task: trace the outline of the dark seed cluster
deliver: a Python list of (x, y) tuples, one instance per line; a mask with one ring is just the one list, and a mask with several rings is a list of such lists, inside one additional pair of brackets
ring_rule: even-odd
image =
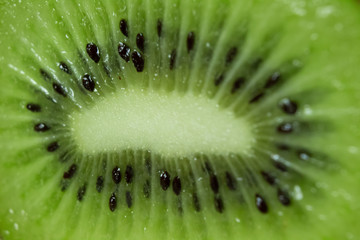
[(274, 86), (275, 85), (280, 81), (281, 75), (279, 72), (276, 72), (272, 74), (268, 79), (265, 85), (265, 88), (269, 88)]
[(215, 209), (220, 213), (222, 213), (224, 210), (224, 204), (222, 199), (220, 198), (222, 197), (217, 196), (216, 195), (214, 199)]
[(257, 93), (249, 102), (249, 103), (253, 103), (257, 102), (262, 98), (264, 97), (265, 93), (263, 92), (259, 92), (261, 93)]
[(131, 208), (132, 204), (132, 200), (133, 202), (131, 194), (129, 191), (126, 191), (126, 201), (128, 208)]
[(181, 192), (181, 181), (179, 177), (177, 175), (173, 180), (173, 190), (176, 195), (179, 195)]
[(278, 189), (277, 196), (278, 194), (278, 198), (281, 204), (283, 204), (284, 206), (288, 206), (292, 203), (291, 202), (290, 198), (287, 192), (282, 190)]
[(166, 191), (170, 185), (171, 177), (170, 179), (170, 174), (166, 171), (162, 171), (160, 175), (160, 184), (163, 190)]
[(82, 201), (86, 193), (87, 188), (86, 185), (86, 184), (82, 186), (78, 189), (77, 198), (79, 201)]
[(144, 70), (144, 66), (145, 62), (144, 58), (142, 54), (136, 51), (133, 51), (132, 55), (131, 55), (134, 66), (136, 68), (137, 72), (142, 72)]
[[(237, 78), (233, 84), (233, 86), (231, 92), (233, 94), (237, 92), (244, 84), (245, 83), (245, 79), (244, 77), (240, 77), (238, 78)], [(216, 84), (219, 85), (219, 84), (220, 83)]]
[(121, 58), (122, 58), (127, 62), (131, 61), (130, 60), (130, 53), (131, 51), (129, 46), (124, 43), (120, 42), (118, 46), (118, 52)]
[(286, 164), (285, 166), (283, 163), (279, 162), (274, 162), (274, 166), (279, 170), (283, 172), (286, 172), (287, 170)]
[(128, 184), (132, 182), (133, 180), (134, 173), (133, 169), (129, 164), (126, 168), (125, 175), (125, 180), (127, 184), (128, 182)]
[(58, 142), (53, 142), (49, 144), (47, 148), (48, 153), (49, 152), (53, 152), (56, 151), (59, 147), (59, 146)]
[(120, 30), (123, 34), (124, 36), (129, 37), (128, 31), (128, 27), (127, 22), (125, 19), (121, 19), (120, 21), (120, 25), (118, 26), (120, 26)]
[(297, 154), (298, 154), (299, 159), (304, 160), (302, 161), (306, 161), (310, 159), (311, 158), (311, 154), (306, 150), (298, 150)]
[(77, 166), (76, 164), (72, 164), (68, 170), (69, 171), (64, 172), (63, 177), (65, 179), (69, 179), (73, 177), (77, 170)]
[(280, 101), (280, 106), (284, 113), (292, 115), (296, 113), (297, 111), (297, 107), (298, 109), (297, 103), (287, 98), (285, 98)]
[(121, 181), (121, 173), (120, 168), (116, 166), (116, 168), (115, 166), (112, 172), (112, 178), (115, 184), (119, 184)]
[(95, 88), (95, 83), (91, 76), (89, 74), (85, 74), (82, 78), (82, 83), (85, 89), (91, 92), (93, 92)]
[(144, 52), (145, 46), (145, 39), (143, 34), (142, 33), (138, 33), (136, 37), (136, 44), (140, 51), (143, 52)]
[(62, 62), (60, 62), (59, 65), (60, 70), (61, 70), (66, 73), (68, 74), (72, 74), (71, 73), (70, 69), (66, 63)]
[(255, 202), (257, 207), (259, 211), (263, 213), (267, 213), (268, 212), (268, 208), (267, 204), (265, 200), (261, 195), (257, 194), (255, 196)]
[(195, 43), (195, 33), (193, 32), (189, 32), (187, 36), (187, 49), (189, 53), (193, 48)]
[(229, 189), (233, 191), (237, 190), (236, 189), (236, 183), (234, 179), (234, 178), (231, 173), (227, 172), (225, 173), (226, 177), (226, 183)]
[(86, 51), (90, 58), (96, 63), (98, 63), (100, 60), (100, 51), (96, 44), (92, 43), (88, 43), (86, 47)]
[(293, 132), (293, 124), (291, 123), (284, 123), (280, 124), (277, 128), (277, 130), (280, 134), (281, 133), (285, 134)]
[(31, 103), (30, 103), (26, 105), (26, 107), (29, 111), (34, 112), (41, 112), (41, 106), (37, 104)]
[(270, 173), (263, 171), (261, 171), (261, 174), (264, 179), (268, 184), (273, 185), (274, 185), (276, 181), (275, 177), (270, 174)]
[(219, 191), (219, 185), (218, 180), (216, 175), (212, 174), (211, 176), (210, 174), (210, 185), (212, 190), (216, 195)]
[(115, 193), (112, 193), (111, 197), (110, 195), (109, 203), (109, 207), (112, 212), (114, 212), (117, 206), (117, 199)]
[(66, 97), (66, 93), (64, 89), (60, 84), (54, 83), (53, 84), (53, 88), (55, 91), (57, 93), (63, 96), (64, 97)]
[(177, 53), (176, 54), (176, 49), (172, 50), (172, 51), (170, 55), (170, 61), (169, 66), (170, 70), (173, 70), (175, 66), (176, 61), (176, 57)]
[(158, 18), (157, 25), (157, 31), (158, 37), (161, 37), (162, 33), (162, 27), (163, 29), (162, 25), (162, 21), (159, 19)]
[[(225, 206), (221, 192), (228, 190), (235, 192), (241, 188), (240, 182), (233, 176), (234, 172), (227, 171), (220, 173), (213, 169), (209, 161), (204, 161), (203, 171), (209, 178), (207, 183), (212, 192), (213, 208), (220, 213), (225, 212)], [(143, 72), (145, 68), (145, 60), (147, 43), (142, 32), (137, 33), (135, 39), (137, 48), (127, 45), (129, 39), (135, 36), (129, 29), (127, 19), (121, 19), (119, 25), (120, 31), (126, 38), (120, 42), (117, 47), (118, 54), (126, 63), (132, 61), (136, 72)], [(269, 185), (277, 190), (276, 197), (283, 206), (291, 206), (291, 199), (289, 193), (279, 184), (279, 174), (288, 174), (289, 167), (280, 161), (272, 161), (273, 168), (256, 172), (249, 171), (247, 182), (252, 189), (258, 187), (257, 179), (258, 175)], [(136, 178), (133, 166), (127, 165), (125, 171), (121, 172), (120, 167), (116, 166), (111, 170), (111, 181), (116, 185), (109, 198), (109, 208), (113, 213), (125, 195), (125, 202), (128, 208), (132, 207), (134, 203), (132, 192), (128, 190), (120, 193), (119, 188), (123, 175), (127, 189)], [(179, 212), (183, 211), (181, 194), (186, 187), (186, 179), (179, 176), (171, 177), (169, 171), (164, 170), (156, 172), (160, 186), (163, 192), (172, 187), (172, 191), (167, 192), (176, 195)], [(256, 103), (268, 96), (270, 91), (282, 81), (281, 73), (276, 71), (272, 73), (250, 97), (249, 104)], [(277, 107), (283, 114), (294, 115), (298, 112), (298, 103), (291, 97), (285, 97), (277, 101)], [(152, 165), (150, 157), (145, 157), (145, 174), (149, 177), (141, 183), (143, 192), (145, 198), (150, 198), (152, 189), (151, 177), (157, 170), (152, 171)], [(51, 74), (44, 69), (40, 69), (40, 74), (43, 79), (50, 84), (55, 92), (63, 97), (67, 97), (67, 91), (62, 85), (54, 81)], [(80, 80), (79, 86), (90, 92), (94, 92), (97, 84), (95, 75), (90, 72), (84, 74)], [(87, 55), (93, 62), (100, 63), (101, 57), (100, 49), (95, 43), (89, 42), (85, 48)], [(78, 165), (74, 163), (63, 173), (62, 186), (63, 191), (68, 187), (69, 183), (79, 170)], [(230, 86), (231, 95), (237, 93), (251, 77), (245, 74), (234, 79)], [(262, 213), (268, 213), (269, 207), (262, 192), (255, 194), (255, 206)], [(232, 47), (226, 52), (224, 66), (225, 70), (238, 57), (240, 50), (236, 47)], [(293, 133), (298, 122), (284, 122), (278, 125), (276, 129), (278, 133), (284, 134)], [(197, 45), (195, 31), (190, 31), (186, 37), (186, 44), (187, 52), (191, 53)], [(193, 184), (192, 195), (192, 203), (195, 211), (201, 211), (201, 202), (197, 192), (195, 184)], [(96, 181), (95, 188), (98, 193), (103, 193), (105, 186), (105, 182), (108, 178), (104, 175), (98, 175)], [(305, 150), (293, 148), (293, 151), (300, 160), (306, 161), (311, 159), (311, 154)], [(173, 70), (176, 66), (177, 56), (177, 49), (175, 48), (169, 53), (169, 69)], [(77, 190), (77, 201), (83, 201), (87, 191), (87, 183), (83, 183)], [(249, 71), (252, 75), (263, 63), (263, 59), (259, 58), (249, 64)], [(35, 132), (45, 132), (51, 129), (45, 122), (37, 122), (34, 126)], [(62, 72), (71, 75), (73, 70), (63, 60), (57, 65)], [(222, 70), (213, 82), (215, 86), (219, 86), (223, 83), (227, 72)], [(34, 103), (27, 103), (26, 108), (33, 113), (42, 111), (41, 105)], [(157, 36), (162, 37), (165, 33), (162, 21), (158, 19), (156, 27)], [(57, 140), (48, 144), (46, 148), (48, 152), (55, 152), (60, 146)], [(292, 147), (285, 144), (278, 144), (277, 149), (281, 151), (290, 151)], [(109, 77), (111, 69), (103, 62), (102, 67)], [(223, 187), (222, 182), (226, 183)]]
[(103, 176), (99, 176), (97, 179), (96, 184), (96, 188), (97, 192), (101, 193), (103, 189), (104, 185), (104, 178)]
[(44, 123), (39, 123), (34, 126), (34, 130), (38, 132), (44, 132), (49, 130), (51, 128), (49, 127)]

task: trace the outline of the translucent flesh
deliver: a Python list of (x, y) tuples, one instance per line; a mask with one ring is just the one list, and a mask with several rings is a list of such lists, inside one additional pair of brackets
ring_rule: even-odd
[[(79, 1), (10, 1), (0, 4), (2, 15), (0, 19), (0, 172), (0, 239), (187, 239), (356, 239), (360, 234), (358, 226), (360, 189), (357, 185), (360, 181), (360, 109), (360, 74), (359, 70), (360, 8), (356, 1), (307, 1), (303, 0), (251, 1), (151, 1)], [(110, 167), (118, 164), (123, 170), (128, 164), (144, 167), (145, 152), (134, 149), (116, 154), (106, 153), (93, 155), (78, 151), (75, 132), (80, 130), (72, 121), (75, 114), (87, 114), (104, 102), (115, 105), (114, 100), (123, 89), (138, 92), (145, 89), (164, 98), (175, 92), (180, 95), (180, 103), (191, 104), (188, 95), (202, 98), (207, 112), (198, 117), (206, 120), (213, 112), (222, 130), (239, 118), (242, 129), (249, 125), (253, 132), (246, 135), (255, 139), (251, 149), (238, 157), (218, 151), (210, 159), (220, 177), (228, 169), (236, 176), (241, 187), (235, 192), (228, 191), (224, 179), (220, 179), (220, 193), (224, 202), (225, 210), (222, 214), (214, 210), (213, 193), (206, 178), (197, 178), (193, 185), (187, 173), (191, 170), (195, 176), (202, 176), (201, 162), (204, 157), (187, 154), (200, 143), (183, 142), (189, 137), (179, 139), (179, 148), (173, 151), (185, 153), (181, 162), (177, 157), (152, 155), (155, 160), (151, 175), (137, 175), (133, 184), (121, 183), (117, 190), (119, 194), (118, 208), (114, 213), (109, 210), (109, 197), (114, 190), (112, 180), (108, 178), (101, 195), (95, 190), (96, 178), (100, 173), (111, 177), (112, 167), (103, 170), (104, 159)], [(241, 175), (245, 170), (258, 171), (269, 166), (269, 158), (277, 156), (294, 171), (283, 176), (281, 186), (289, 189), (293, 205), (284, 208), (276, 198), (276, 189), (268, 186), (259, 176), (255, 176), (259, 186), (252, 188), (241, 184)], [(120, 40), (134, 47), (137, 32), (143, 32), (146, 38), (145, 69), (143, 73), (137, 73), (131, 62), (125, 63), (116, 51)], [(285, 83), (275, 90), (268, 90), (265, 100), (253, 105), (248, 102), (270, 74), (280, 70), (285, 72)], [(157, 165), (172, 171), (172, 176), (178, 175), (184, 178), (184, 190), (178, 197), (170, 189), (165, 192), (160, 188)], [(319, 153), (311, 163), (298, 162), (293, 155), (280, 152), (273, 146), (275, 142), (286, 143), (297, 148), (306, 148)], [(290, 135), (277, 134), (275, 130), (279, 123), (293, 119), (310, 123), (310, 130)], [(58, 155), (46, 152), (47, 143), (59, 138), (63, 139), (62, 143), (72, 154), (68, 163), (58, 162)], [(71, 162), (76, 162), (81, 170), (65, 192), (61, 191), (60, 181)], [(299, 102), (299, 110), (296, 116), (284, 115), (277, 102), (284, 97), (291, 97)], [(41, 67), (67, 89), (67, 97), (58, 96), (38, 72)], [(84, 48), (88, 42), (96, 42), (101, 49), (102, 64), (98, 65), (88, 58)], [(254, 191), (261, 191), (268, 201), (269, 213), (265, 215), (259, 212), (254, 203)], [(90, 94), (81, 88), (81, 77), (90, 71), (96, 79), (96, 91)], [(251, 77), (238, 93), (229, 94), (235, 78), (246, 73)], [(32, 126), (40, 120), (52, 125), (53, 132), (35, 133)], [(227, 50), (236, 45), (241, 51), (229, 66), (224, 66)], [(24, 108), (28, 102), (41, 102), (43, 109), (42, 114), (34, 114)], [(131, 37), (126, 39), (119, 29), (119, 20), (127, 18)], [(195, 31), (195, 48), (188, 54), (186, 38), (189, 31)], [(248, 73), (249, 65), (260, 56), (264, 62), (255, 74)], [(58, 61), (66, 61), (74, 72), (70, 77), (59, 70)], [(85, 183), (89, 186), (83, 202), (76, 201), (77, 190)], [(175, 70), (169, 70), (169, 55), (175, 47), (178, 51)], [(191, 201), (194, 190), (199, 195), (202, 208), (200, 212), (196, 212)], [(144, 198), (143, 183), (148, 179), (153, 187), (150, 199)], [(164, 20), (162, 37), (157, 37), (156, 26), (158, 18)], [(125, 191), (131, 191), (134, 205), (128, 209), (125, 200)], [(220, 87), (214, 86), (214, 79), (223, 72), (227, 72)], [(228, 112), (237, 117), (222, 121), (221, 112)], [(157, 151), (159, 155), (172, 155), (165, 151), (161, 146)], [(155, 100), (153, 109), (162, 108), (161, 101)], [(104, 65), (110, 68), (110, 77), (105, 76)], [(178, 203), (181, 199), (183, 212), (179, 214)], [(144, 143), (139, 140), (137, 148), (144, 149)], [(52, 104), (45, 96), (52, 97), (57, 104)], [(142, 104), (136, 111), (144, 112)], [(199, 132), (192, 131), (196, 140)], [(227, 150), (223, 141), (220, 149)], [(236, 130), (228, 138), (235, 138)]]

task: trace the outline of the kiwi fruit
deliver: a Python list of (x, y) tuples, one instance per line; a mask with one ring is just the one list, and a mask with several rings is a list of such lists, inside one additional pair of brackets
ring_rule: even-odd
[(360, 106), (360, 3), (354, 0), (210, 0), (206, 1), (178, 0), (106, 0), (102, 1), (68, 0), (28, 1), (10, 0), (1, 2), (0, 35), (0, 240), (27, 239), (97, 239), (357, 239), (360, 235), (358, 225), (360, 214)]

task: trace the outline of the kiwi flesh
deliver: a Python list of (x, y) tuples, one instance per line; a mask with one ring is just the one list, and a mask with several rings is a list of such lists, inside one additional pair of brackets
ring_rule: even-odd
[(183, 239), (356, 239), (360, 234), (358, 226), (360, 190), (360, 143), (360, 73), (359, 69), (360, 7), (358, 1), (312, 1), (296, 0), (258, 1), (122, 0), (90, 1), (76, 0), (27, 2), (19, 0), (0, 3), (2, 13), (0, 29), (0, 84), (0, 239)]

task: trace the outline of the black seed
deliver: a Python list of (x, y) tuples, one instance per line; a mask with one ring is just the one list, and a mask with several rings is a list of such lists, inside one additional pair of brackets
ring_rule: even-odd
[(289, 133), (293, 132), (293, 124), (291, 123), (282, 123), (284, 124), (280, 124), (277, 128), (277, 131), (281, 133)]
[(63, 71), (68, 74), (71, 74), (71, 72), (69, 68), (66, 63), (62, 62), (59, 63), (59, 68)]
[(80, 201), (82, 201), (86, 193), (86, 185), (84, 185), (78, 189), (77, 195), (77, 199)]
[(50, 81), (51, 79), (50, 75), (44, 70), (42, 69), (40, 69), (40, 73), (45, 81)]
[(215, 208), (219, 213), (222, 213), (224, 210), (224, 205), (222, 200), (219, 196), (215, 196), (214, 198), (214, 202)]
[(255, 202), (257, 207), (259, 211), (263, 213), (267, 213), (268, 212), (268, 208), (267, 204), (262, 196), (258, 194), (256, 194), (255, 197)]
[(253, 103), (258, 102), (263, 96), (264, 98), (265, 93), (263, 92), (261, 92), (259, 93), (252, 98), (249, 102), (249, 103)]
[(287, 145), (282, 143), (278, 143), (280, 144), (277, 144), (277, 147), (279, 150), (286, 151), (290, 150), (290, 146)]
[(96, 44), (92, 43), (89, 43), (86, 45), (86, 49), (87, 53), (92, 60), (96, 63), (98, 63), (100, 60), (100, 51)]
[(41, 106), (37, 104), (30, 103), (26, 105), (26, 107), (29, 111), (34, 112), (41, 112)]
[(243, 85), (245, 81), (245, 78), (241, 77), (237, 79), (236, 80), (233, 84), (233, 86), (231, 92), (233, 94), (240, 89)]
[(215, 86), (219, 86), (223, 81), (224, 80), (224, 76), (222, 74), (220, 75), (216, 78), (214, 82)]
[(236, 190), (236, 185), (235, 180), (231, 174), (232, 173), (227, 172), (225, 173), (226, 183), (227, 185), (230, 190)]
[(90, 75), (86, 74), (82, 77), (82, 83), (85, 89), (91, 92), (93, 92), (95, 88), (95, 83)]
[(131, 183), (133, 179), (134, 172), (132, 167), (129, 165), (126, 167), (125, 175), (125, 179), (126, 183)]
[(269, 88), (273, 86), (278, 83), (281, 77), (280, 73), (278, 72), (276, 72), (272, 74), (268, 79), (265, 85), (265, 88)]
[(46, 124), (42, 123), (39, 123), (34, 126), (34, 130), (38, 132), (44, 132), (50, 129)]
[(188, 52), (189, 52), (193, 49), (195, 41), (195, 36), (194, 32), (189, 32), (187, 36), (187, 48)]
[(274, 162), (274, 166), (278, 169), (283, 172), (286, 172), (287, 170), (286, 164), (285, 166), (283, 163), (279, 162), (275, 161), (277, 162)]
[(160, 184), (161, 186), (164, 191), (167, 190), (170, 185), (171, 177), (170, 179), (170, 174), (166, 171), (162, 171), (160, 175)]
[(196, 193), (193, 193), (193, 200), (194, 208), (198, 213), (201, 209), (201, 208), (200, 204), (199, 199)]
[(173, 190), (176, 195), (179, 195), (181, 192), (181, 181), (179, 177), (177, 175), (173, 180)]
[(146, 180), (143, 187), (143, 192), (145, 197), (148, 198), (150, 197), (151, 189), (150, 181), (148, 180)]
[(159, 19), (158, 18), (157, 25), (157, 33), (159, 37), (161, 36), (162, 32), (162, 21)]
[(287, 192), (283, 190), (279, 189), (278, 188), (277, 196), (278, 194), (278, 198), (281, 204), (285, 206), (289, 206), (291, 203), (290, 197), (289, 196)]
[(169, 67), (171, 71), (175, 66), (176, 57), (177, 53), (176, 54), (176, 49), (172, 50), (172, 51), (170, 55), (170, 62)]
[(118, 184), (121, 182), (121, 175), (120, 168), (116, 166), (113, 170), (112, 173), (112, 178), (115, 183)]
[(130, 60), (130, 49), (127, 44), (120, 42), (118, 46), (118, 52), (121, 57), (127, 62), (131, 61)]
[(133, 51), (132, 55), (132, 59), (135, 69), (136, 67), (137, 72), (142, 72), (144, 68), (144, 65), (145, 61), (143, 55), (135, 50), (136, 51)]
[(219, 185), (218, 180), (216, 176), (217, 175), (212, 175), (214, 174), (210, 175), (210, 183), (211, 189), (212, 189), (214, 193), (218, 193), (219, 191)]
[(128, 191), (126, 191), (126, 201), (128, 208), (131, 208), (132, 204), (132, 197), (130, 192)]
[(143, 52), (144, 52), (144, 49), (145, 39), (142, 33), (138, 33), (136, 37), (136, 44), (139, 49)]
[(59, 148), (59, 144), (57, 142), (53, 142), (49, 144), (47, 148), (48, 153), (49, 152), (54, 152), (55, 151)]
[(311, 154), (306, 150), (299, 150), (298, 149), (297, 154), (299, 158), (300, 159), (306, 161), (310, 159), (311, 158)]
[(109, 207), (112, 212), (114, 212), (117, 206), (117, 199), (115, 193), (112, 193), (111, 197), (110, 195), (109, 203)]
[(104, 186), (104, 178), (103, 176), (99, 176), (97, 179), (96, 185), (96, 189), (100, 194)]
[(295, 114), (297, 111), (298, 107), (296, 102), (289, 100), (291, 99), (285, 98), (281, 100), (279, 105), (282, 109), (284, 113), (291, 115)]
[(232, 47), (231, 50), (230, 48), (226, 56), (226, 63), (227, 65), (231, 63), (235, 58), (237, 54), (237, 49), (236, 47)]
[(128, 30), (127, 21), (125, 19), (121, 19), (120, 22), (119, 26), (121, 31), (123, 34), (124, 35), (127, 37), (128, 37)]
[(65, 179), (71, 179), (73, 177), (77, 170), (77, 166), (76, 164), (72, 164), (69, 168), (68, 171), (64, 172), (63, 177)]
[(53, 83), (53, 89), (59, 94), (65, 97), (66, 97), (66, 94), (62, 86), (56, 83)]
[(261, 176), (262, 174), (263, 179), (271, 185), (274, 185), (276, 181), (275, 177), (270, 174), (270, 173), (263, 171), (261, 171)]

